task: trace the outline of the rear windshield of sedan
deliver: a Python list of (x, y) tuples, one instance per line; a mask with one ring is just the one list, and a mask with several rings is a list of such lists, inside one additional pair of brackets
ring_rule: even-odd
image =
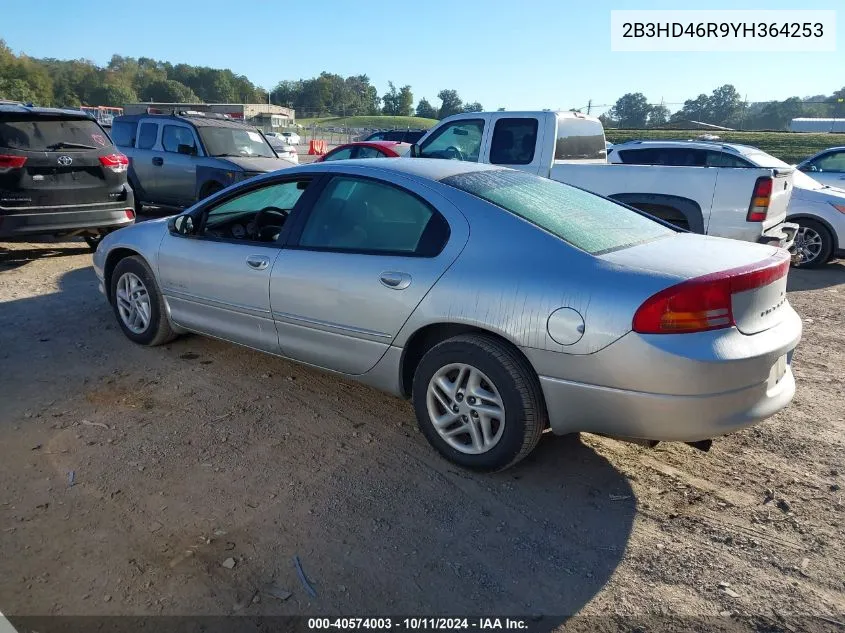
[(530, 222), (582, 250), (595, 255), (631, 246), (674, 234), (674, 231), (632, 210), (593, 194), (555, 181), (519, 171), (497, 170), (464, 173), (445, 178), (441, 182), (488, 201)]

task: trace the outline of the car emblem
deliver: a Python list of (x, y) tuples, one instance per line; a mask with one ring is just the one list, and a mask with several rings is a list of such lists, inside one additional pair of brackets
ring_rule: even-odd
[(73, 160), (70, 156), (64, 155), (60, 155), (57, 159), (58, 164), (62, 166), (69, 166), (72, 164)]

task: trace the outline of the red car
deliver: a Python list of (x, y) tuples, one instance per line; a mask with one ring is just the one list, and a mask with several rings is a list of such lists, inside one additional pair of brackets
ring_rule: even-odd
[(318, 159), (314, 162), (360, 158), (372, 158), (399, 157), (407, 154), (412, 144), (393, 141), (359, 141), (338, 146)]

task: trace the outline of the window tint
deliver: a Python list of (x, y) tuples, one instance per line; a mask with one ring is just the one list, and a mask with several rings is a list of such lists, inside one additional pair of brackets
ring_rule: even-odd
[(384, 157), (384, 154), (377, 149), (371, 147), (363, 146), (358, 146), (358, 152), (355, 158), (377, 158)]
[(555, 148), (555, 160), (591, 160), (602, 159), (606, 157), (606, 150), (604, 130), (600, 122), (591, 118), (558, 115), (557, 119), (558, 125), (558, 130)]
[(374, 133), (365, 139), (365, 140), (370, 141), (381, 140), (385, 140), (385, 134), (387, 133), (380, 132), (376, 132), (378, 133)]
[(619, 151), (619, 155), (623, 162), (627, 164), (674, 166), (705, 166), (708, 152), (700, 149), (671, 147), (672, 148), (647, 148), (623, 150)]
[(192, 148), (191, 155), (195, 155), (197, 151), (195, 139), (191, 129), (183, 126), (164, 125), (162, 133), (162, 145), (165, 151), (174, 153), (178, 152), (179, 145), (185, 145)]
[(115, 145), (122, 147), (134, 147), (137, 128), (138, 126), (137, 121), (128, 122), (128, 121), (113, 122), (111, 129), (111, 135)]
[(349, 147), (347, 148), (341, 149), (330, 153), (326, 155), (323, 161), (342, 160), (350, 158), (355, 147)]
[(433, 256), (441, 250), (448, 236), (448, 226), (443, 218), (424, 203), (410, 193), (382, 183), (345, 177), (337, 177), (330, 182), (313, 207), (300, 239), (300, 246), (313, 248)]
[(725, 152), (709, 151), (706, 154), (706, 165), (712, 167), (722, 167), (735, 168), (754, 167), (751, 163), (743, 158)]
[(138, 136), (138, 149), (151, 149), (156, 143), (158, 131), (158, 124), (151, 122), (144, 122), (140, 124)]
[(438, 130), (435, 135), (427, 139), (420, 148), (420, 156), (426, 158), (434, 158), (455, 159), (473, 162), (477, 162), (479, 157), (484, 127), (484, 120), (460, 120), (446, 125)]
[(537, 118), (502, 118), (496, 122), (491, 143), (490, 156), (490, 162), (494, 164), (515, 165), (530, 164), (533, 160), (537, 138), (538, 122)]
[(224, 202), (212, 208), (208, 211), (203, 231), (206, 236), (220, 236), (220, 229), (226, 227), (239, 220), (247, 225), (245, 238), (258, 240), (258, 235), (250, 224), (254, 219), (257, 212), (268, 207), (273, 207), (273, 213), (267, 214), (267, 222), (261, 224), (283, 224), (284, 219), (278, 211), (290, 211), (296, 204), (309, 184), (309, 180), (302, 180), (274, 184), (256, 189)]
[(442, 183), (452, 186), (488, 201), (530, 222), (580, 249), (592, 254), (596, 254), (630, 246), (661, 237), (672, 235), (674, 231), (627, 208), (596, 195), (555, 181), (519, 171), (496, 170), (464, 173), (443, 179)]
[(271, 147), (261, 133), (254, 129), (246, 127), (210, 126), (205, 125), (198, 128), (199, 134), (209, 155), (214, 156), (276, 157)]
[(0, 147), (39, 151), (51, 149), (55, 145), (62, 142), (79, 144), (86, 147), (77, 147), (59, 148), (62, 152), (88, 149), (97, 149), (113, 145), (111, 141), (103, 129), (94, 120), (77, 118), (54, 118), (38, 115), (32, 116), (16, 115), (14, 119), (0, 119)]
[(816, 170), (824, 172), (845, 172), (845, 152), (831, 152), (815, 160), (810, 163)]

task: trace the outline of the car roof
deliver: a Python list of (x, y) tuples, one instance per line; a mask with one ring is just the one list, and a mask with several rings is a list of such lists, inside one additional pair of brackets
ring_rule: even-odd
[(338, 161), (331, 161), (307, 164), (293, 169), (300, 171), (317, 170), (336, 171), (348, 166), (361, 167), (381, 171), (387, 171), (415, 176), (430, 180), (441, 180), (452, 176), (470, 172), (493, 171), (506, 169), (497, 165), (490, 165), (458, 160), (419, 158), (373, 158), (369, 159), (354, 159)]
[(82, 119), (95, 120), (88, 114), (80, 110), (40, 107), (29, 105), (14, 103), (0, 103), (0, 115), (28, 114), (31, 115), (56, 116), (58, 115)]
[(756, 147), (742, 144), (717, 141), (693, 140), (635, 140), (614, 144), (614, 150), (618, 151), (637, 147), (642, 148), (670, 148), (674, 147), (698, 149), (719, 149), (739, 154), (746, 154), (759, 153), (764, 151)]
[(132, 122), (147, 118), (152, 119), (173, 120), (189, 122), (197, 127), (224, 127), (238, 129), (253, 129), (253, 127), (239, 121), (228, 119), (187, 114), (166, 114), (142, 113), (141, 114), (123, 115), (114, 117), (113, 122)]

